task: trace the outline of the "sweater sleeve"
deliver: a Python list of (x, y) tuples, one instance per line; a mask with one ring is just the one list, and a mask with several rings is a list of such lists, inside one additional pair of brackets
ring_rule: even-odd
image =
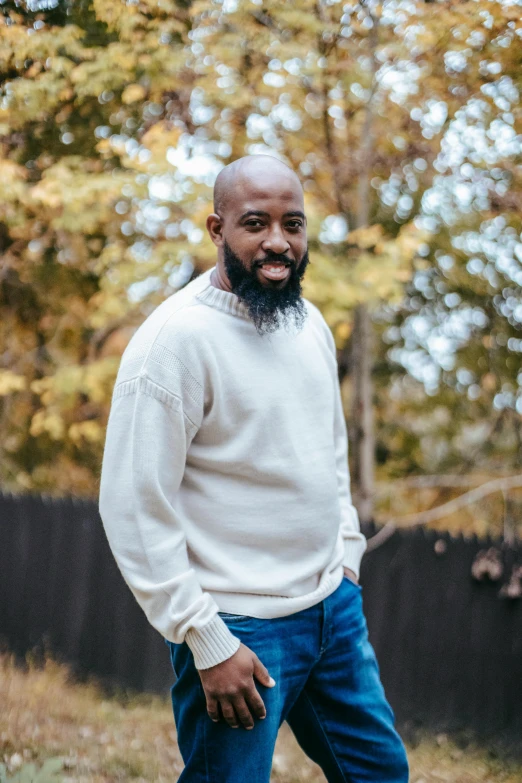
[(146, 370), (142, 369), (137, 377), (116, 384), (109, 417), (100, 484), (99, 509), (109, 543), (122, 575), (151, 624), (167, 639), (176, 643), (187, 642), (194, 655), (195, 664), (198, 669), (209, 668), (231, 657), (238, 649), (240, 642), (228, 629), (218, 613), (218, 606), (210, 595), (202, 590), (190, 565), (182, 520), (171, 503), (183, 479), (187, 451), (197, 428), (184, 411), (182, 399), (148, 377)]

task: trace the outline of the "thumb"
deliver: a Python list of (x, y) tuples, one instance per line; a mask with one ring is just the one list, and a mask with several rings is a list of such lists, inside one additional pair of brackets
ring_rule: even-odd
[(254, 669), (253, 674), (256, 679), (263, 685), (267, 687), (272, 687), (276, 685), (275, 680), (269, 675), (268, 671), (255, 654), (254, 656)]

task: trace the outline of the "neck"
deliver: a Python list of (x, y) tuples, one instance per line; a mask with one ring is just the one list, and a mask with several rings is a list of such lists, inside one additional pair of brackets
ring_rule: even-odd
[(230, 283), (219, 261), (218, 261), (214, 269), (211, 274), (210, 279), (211, 284), (215, 287), (222, 290), (226, 291), (231, 292), (232, 290)]

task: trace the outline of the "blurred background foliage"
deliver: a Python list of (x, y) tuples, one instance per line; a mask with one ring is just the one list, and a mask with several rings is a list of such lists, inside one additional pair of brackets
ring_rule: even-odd
[(381, 482), (428, 473), (510, 474), (519, 466), (522, 449), (522, 326), (521, 157), (522, 3), (485, 0), (462, 2), (300, 0), (298, 6), (275, 0), (30, 0), (0, 0), (0, 484), (9, 489), (96, 496), (111, 391), (121, 353), (137, 325), (167, 296), (214, 263), (214, 250), (203, 231), (215, 176), (222, 166), (244, 153), (269, 153), (283, 158), (300, 174), (306, 195), (311, 261), (305, 294), (320, 307), (335, 334), (351, 436), (354, 480), (368, 518), (373, 514), (373, 468)]

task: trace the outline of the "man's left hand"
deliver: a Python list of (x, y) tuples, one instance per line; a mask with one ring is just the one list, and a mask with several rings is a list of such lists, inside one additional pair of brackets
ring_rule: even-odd
[(350, 569), (346, 567), (344, 567), (344, 575), (349, 579), (356, 584), (358, 584), (358, 579), (355, 573)]

